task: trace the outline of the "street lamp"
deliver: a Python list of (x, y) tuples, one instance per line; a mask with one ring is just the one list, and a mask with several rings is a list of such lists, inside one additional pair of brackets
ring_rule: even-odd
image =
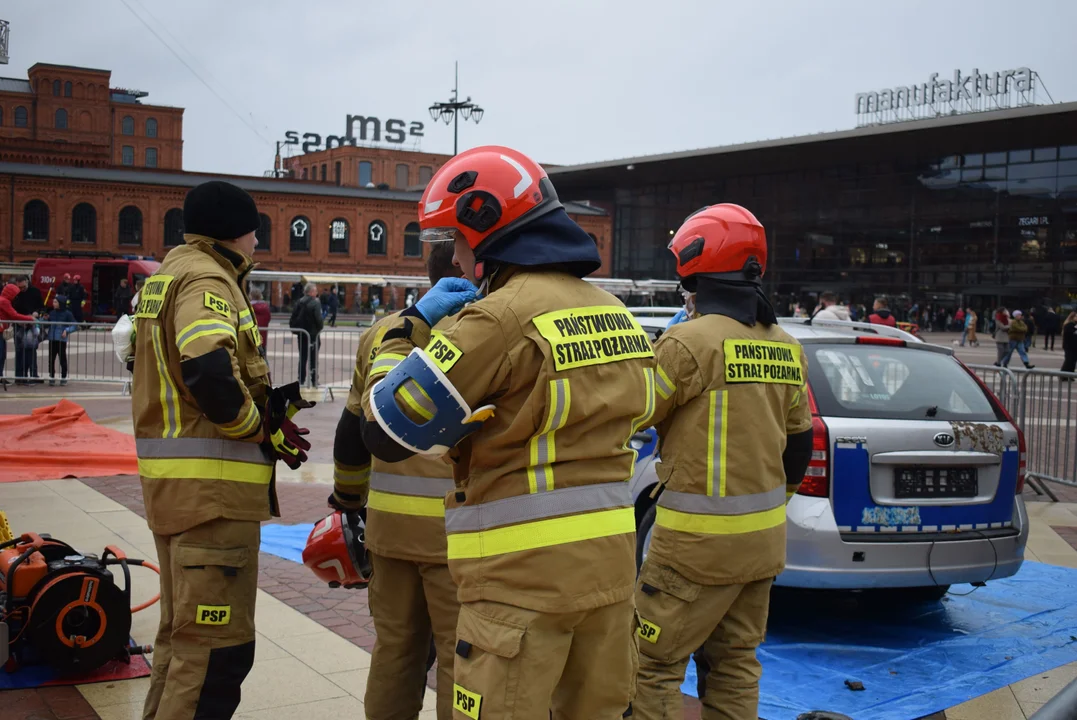
[(458, 63), (454, 63), (454, 87), (452, 91), (452, 96), (448, 102), (437, 102), (429, 107), (430, 116), (435, 123), (439, 118), (446, 124), (452, 123), (454, 127), (454, 155), (457, 154), (458, 144), (458, 116), (462, 114), (464, 121), (473, 120), (477, 125), (481, 120), (485, 111), (471, 100), (469, 95), (465, 101), (458, 101)]

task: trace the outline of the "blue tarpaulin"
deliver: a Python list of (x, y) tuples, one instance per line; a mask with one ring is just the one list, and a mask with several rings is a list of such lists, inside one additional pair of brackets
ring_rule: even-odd
[[(763, 666), (759, 716), (768, 720), (789, 720), (812, 709), (840, 712), (859, 720), (907, 720), (923, 717), (1041, 672), (1077, 660), (1077, 570), (1028, 561), (1015, 577), (994, 581), (964, 597), (949, 594), (943, 602), (900, 605), (887, 592), (859, 596), (838, 592), (812, 592), (776, 589), (772, 599), (767, 638), (757, 654)], [(262, 550), (297, 562), (313, 524), (289, 526), (265, 525), (262, 529)], [(697, 695), (694, 664), (690, 663), (683, 693)], [(853, 691), (846, 687), (845, 680), (861, 681), (864, 691)], [(954, 586), (954, 593), (970, 592), (971, 586)]]
[[(787, 720), (812, 709), (840, 712), (859, 720), (910, 720), (928, 715), (1077, 659), (1077, 570), (1027, 561), (1016, 576), (992, 582), (964, 597), (950, 595), (942, 602), (898, 606), (886, 602), (886, 595), (856, 598), (850, 594), (777, 590), (773, 596), (767, 638), (757, 654), (763, 666), (759, 716), (768, 720)], [(696, 696), (695, 670), (691, 663), (683, 692)], [(845, 686), (846, 679), (863, 682), (864, 691), (853, 691)], [(970, 592), (971, 585), (954, 586), (953, 593)]]

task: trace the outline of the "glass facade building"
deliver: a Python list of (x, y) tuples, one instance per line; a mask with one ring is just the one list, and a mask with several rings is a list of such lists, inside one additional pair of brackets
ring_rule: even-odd
[(924, 301), (944, 306), (970, 305), (981, 310), (1003, 303), (1015, 308), (1044, 303), (1067, 305), (1077, 301), (1077, 102), (911, 122), (765, 143), (554, 169), (550, 175), (562, 199), (589, 200), (610, 210), (614, 217), (614, 276), (638, 279), (675, 277), (667, 242), (686, 216), (705, 205), (731, 201), (752, 210), (767, 230), (769, 259), (764, 283), (782, 307), (793, 302), (812, 303), (812, 296), (827, 290), (838, 292), (845, 302), (869, 305), (875, 296), (890, 296), (893, 308)]

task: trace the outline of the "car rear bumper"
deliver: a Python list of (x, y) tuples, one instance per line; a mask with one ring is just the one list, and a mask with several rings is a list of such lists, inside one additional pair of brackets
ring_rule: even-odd
[(1029, 521), (1022, 498), (1015, 496), (1012, 535), (988, 538), (977, 536), (975, 532), (962, 534), (961, 539), (933, 541), (905, 540), (901, 542), (851, 541), (839, 533), (828, 498), (792, 497), (787, 510), (787, 568), (776, 580), (777, 585), (821, 589), (856, 589), (923, 586), (968, 583), (998, 579), (1014, 575), (1022, 565), (1029, 529)]

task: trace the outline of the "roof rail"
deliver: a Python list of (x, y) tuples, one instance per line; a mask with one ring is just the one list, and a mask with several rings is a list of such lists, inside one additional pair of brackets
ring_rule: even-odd
[(911, 342), (924, 343), (922, 339), (912, 334), (897, 328), (884, 325), (855, 321), (847, 321), (816, 318), (811, 318), (809, 323), (809, 318), (790, 318), (784, 317), (779, 319), (779, 323), (786, 324), (799, 324), (814, 327), (818, 326), (841, 329), (857, 330)]

